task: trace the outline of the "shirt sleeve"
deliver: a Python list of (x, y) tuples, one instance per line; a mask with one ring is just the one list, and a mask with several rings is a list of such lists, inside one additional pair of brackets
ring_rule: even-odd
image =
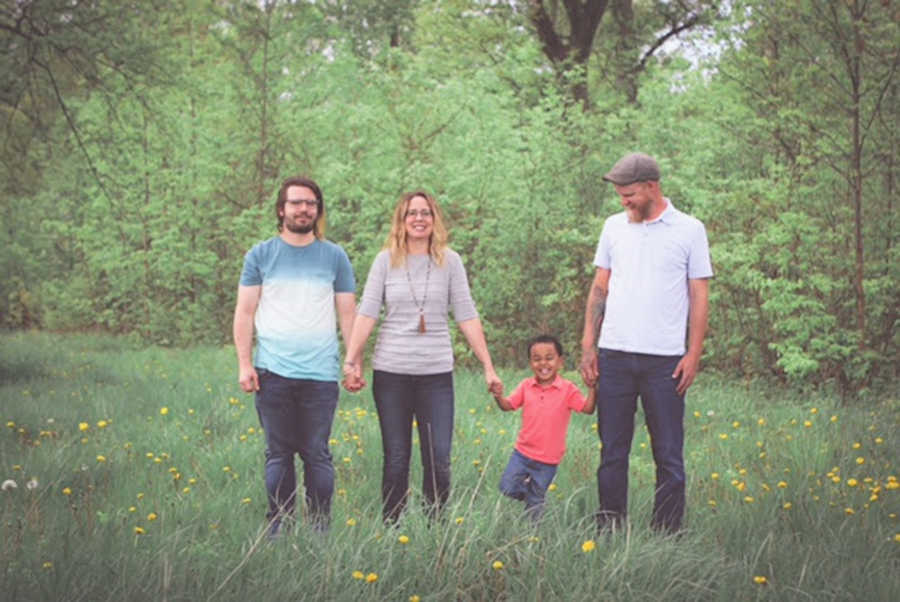
[(713, 272), (711, 262), (707, 235), (704, 224), (698, 221), (698, 226), (692, 240), (688, 262), (688, 278), (692, 279), (709, 278), (713, 276)]
[(389, 253), (388, 251), (381, 251), (375, 258), (369, 271), (359, 305), (358, 314), (377, 319), (381, 312), (384, 298), (385, 282), (387, 273)]
[(610, 245), (611, 247), (610, 235), (609, 218), (604, 223), (595, 253), (594, 264), (597, 267), (604, 269), (611, 269)]
[(245, 254), (243, 267), (239, 282), (240, 286), (260, 286), (263, 282), (262, 274), (259, 267), (258, 256), (259, 246), (254, 246)]
[(447, 253), (446, 260), (448, 264), (449, 288), (449, 301), (454, 318), (458, 323), (478, 317), (478, 313), (472, 298), (464, 266), (460, 257), (454, 253)]
[(334, 289), (335, 293), (354, 293), (356, 289), (355, 279), (352, 266), (346, 253), (343, 248), (337, 246), (337, 260), (336, 273), (334, 283)]
[(523, 405), (524, 401), (525, 391), (527, 380), (528, 379), (521, 381), (517, 387), (509, 397), (508, 400), (510, 404), (513, 409), (517, 409)]

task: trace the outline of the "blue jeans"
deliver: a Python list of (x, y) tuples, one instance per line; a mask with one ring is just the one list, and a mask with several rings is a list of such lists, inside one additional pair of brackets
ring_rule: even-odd
[(334, 484), (334, 469), (328, 443), (339, 394), (337, 382), (286, 378), (266, 370), (258, 369), (260, 388), (256, 395), (256, 408), (266, 439), (265, 481), (268, 494), (268, 519), (279, 519), (294, 512), (297, 485), (293, 454), (299, 454), (303, 463), (305, 496), (309, 518), (314, 526), (327, 527)]
[(684, 420), (685, 398), (676, 392), (677, 379), (672, 379), (672, 373), (682, 356), (661, 356), (600, 349), (598, 356), (599, 377), (597, 383), (598, 431), (602, 445), (600, 465), (597, 474), (600, 511), (598, 518), (601, 524), (610, 521), (621, 521), (627, 515), (627, 498), (629, 455), (633, 436), (637, 397), (640, 396), (651, 441), (652, 452), (656, 467), (656, 489), (651, 527), (672, 532), (680, 529), (685, 507), (685, 474), (683, 458)]
[(423, 491), (429, 514), (434, 515), (448, 499), (450, 487), (450, 459), (454, 413), (454, 394), (452, 372), (429, 375), (406, 375), (375, 370), (373, 374), (373, 393), (380, 423), (384, 458), (382, 486), (383, 516), (385, 522), (395, 522), (405, 507), (408, 496), (413, 417), (417, 421), (423, 472)]
[(546, 492), (550, 485), (557, 471), (557, 465), (549, 464), (531, 459), (514, 449), (512, 453), (507, 466), (501, 478), (499, 486), (501, 493), (514, 499), (524, 501), (526, 513), (534, 520), (539, 519), (542, 514)]

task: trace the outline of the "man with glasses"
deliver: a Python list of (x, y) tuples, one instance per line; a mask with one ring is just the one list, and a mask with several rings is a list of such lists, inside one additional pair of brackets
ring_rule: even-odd
[[(309, 521), (319, 532), (327, 529), (334, 484), (334, 470), (328, 442), (338, 398), (339, 349), (335, 324), (337, 318), (346, 345), (355, 316), (355, 279), (349, 259), (341, 247), (324, 239), (325, 213), (322, 191), (313, 180), (293, 176), (282, 183), (275, 206), (279, 235), (255, 245), (245, 256), (234, 317), (234, 338), (239, 364), (239, 384), (244, 391), (256, 393), (256, 409), (266, 437), (265, 481), (268, 494), (269, 536), (276, 537), (295, 510), (296, 481), (294, 454), (298, 452), (303, 463), (306, 507)], [(251, 358), (254, 325), (257, 341), (255, 360)]]
[(629, 454), (632, 441), (637, 397), (641, 398), (656, 468), (656, 490), (651, 526), (657, 530), (670, 533), (680, 530), (685, 508), (685, 475), (683, 459), (683, 421), (686, 392), (697, 375), (707, 325), (708, 305), (708, 281), (713, 275), (705, 229), (702, 222), (677, 210), (661, 193), (659, 165), (651, 156), (635, 152), (620, 159), (603, 178), (613, 184), (625, 211), (609, 217), (603, 225), (594, 261), (596, 273), (588, 295), (582, 342), (581, 372), (586, 384), (597, 386), (598, 431), (602, 445), (600, 465), (597, 472), (599, 497), (598, 528), (620, 527), (626, 516)]

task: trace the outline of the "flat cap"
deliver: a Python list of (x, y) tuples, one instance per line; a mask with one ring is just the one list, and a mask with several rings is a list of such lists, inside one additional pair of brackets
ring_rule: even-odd
[(638, 182), (645, 181), (658, 181), (660, 178), (660, 170), (656, 161), (649, 155), (642, 153), (632, 153), (622, 157), (602, 179), (611, 182), (616, 185), (625, 186)]

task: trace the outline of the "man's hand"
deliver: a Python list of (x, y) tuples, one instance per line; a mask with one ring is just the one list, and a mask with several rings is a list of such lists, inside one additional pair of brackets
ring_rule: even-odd
[(243, 391), (250, 393), (259, 391), (259, 377), (254, 367), (250, 366), (249, 368), (241, 368), (239, 371), (239, 383)]
[(679, 395), (684, 395), (694, 381), (699, 370), (700, 359), (699, 355), (686, 354), (678, 363), (672, 375), (672, 379), (679, 378), (679, 382), (676, 386), (676, 390)]
[(358, 392), (366, 386), (366, 382), (362, 375), (362, 367), (360, 363), (350, 362), (345, 362), (343, 369), (344, 378), (342, 382), (343, 387), (349, 392), (354, 393)]
[(599, 374), (598, 368), (597, 357), (595, 349), (593, 348), (583, 350), (579, 369), (585, 385), (589, 387), (594, 387)]

